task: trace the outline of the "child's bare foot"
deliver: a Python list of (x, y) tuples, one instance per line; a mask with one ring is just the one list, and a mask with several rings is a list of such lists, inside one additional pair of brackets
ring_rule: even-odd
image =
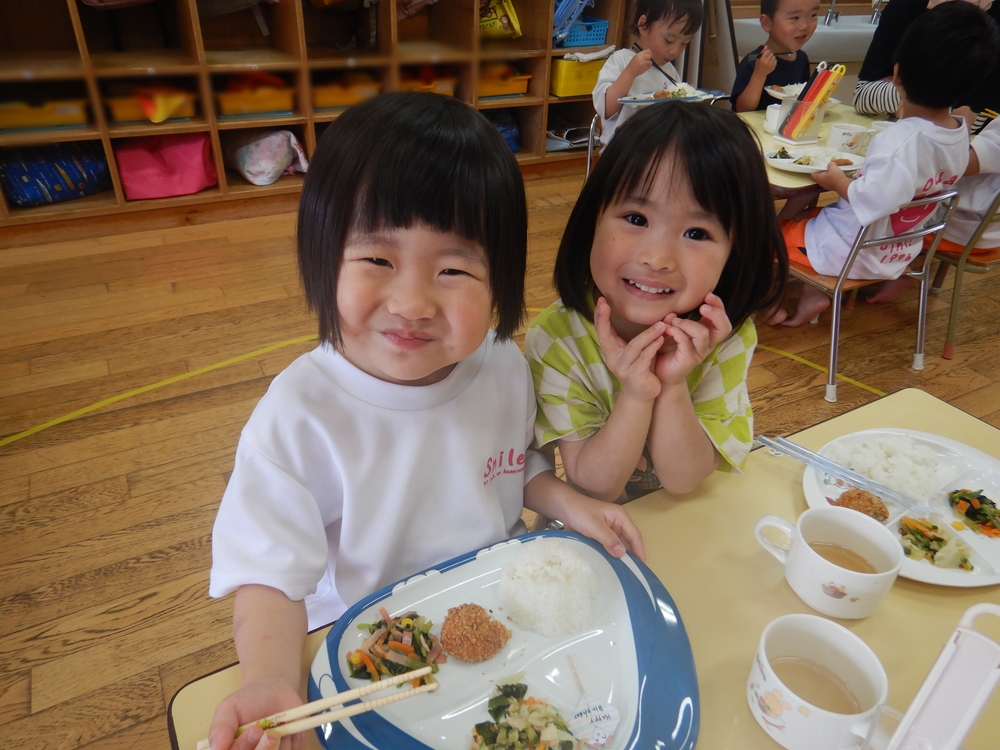
[(772, 326), (781, 325), (788, 317), (788, 312), (779, 306), (767, 317), (766, 324)]
[(886, 281), (879, 285), (878, 291), (865, 299), (869, 303), (892, 302), (904, 291), (917, 283), (916, 279), (905, 275), (895, 279)]
[(809, 285), (804, 285), (802, 295), (793, 316), (783, 321), (781, 325), (792, 327), (796, 327), (812, 320), (830, 306), (830, 299), (825, 293)]

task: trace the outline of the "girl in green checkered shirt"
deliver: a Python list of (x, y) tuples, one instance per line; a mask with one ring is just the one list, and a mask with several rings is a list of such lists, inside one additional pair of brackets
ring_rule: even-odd
[(674, 494), (691, 491), (715, 469), (739, 470), (749, 452), (753, 432), (746, 377), (757, 337), (750, 314), (774, 305), (783, 292), (787, 261), (758, 144), (736, 115), (707, 105), (670, 102), (651, 106), (624, 123), (584, 186), (564, 233), (556, 262), (555, 281), (562, 297), (531, 324), (525, 342), (539, 405), (535, 428), (537, 446), (557, 444), (570, 482), (592, 496), (611, 501), (631, 499), (661, 486)]

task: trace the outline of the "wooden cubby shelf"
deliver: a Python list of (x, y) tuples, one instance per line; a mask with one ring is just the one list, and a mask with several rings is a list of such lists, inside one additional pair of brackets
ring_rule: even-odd
[[(589, 97), (558, 98), (549, 93), (552, 60), (570, 50), (552, 47), (553, 0), (528, 0), (516, 3), (522, 36), (517, 39), (485, 39), (479, 33), (479, 0), (440, 0), (408, 18), (397, 19), (397, 1), (385, 0), (352, 12), (317, 8), (308, 0), (261, 2), (253, 9), (213, 16), (199, 11), (199, 0), (161, 0), (107, 12), (75, 0), (33, 0), (29, 3), (0, 1), (0, 101), (77, 98), (89, 104), (86, 126), (0, 132), (0, 149), (84, 140), (101, 141), (111, 174), (113, 189), (82, 199), (35, 208), (13, 208), (0, 191), (0, 227), (139, 211), (301, 191), (304, 175), (283, 176), (271, 186), (254, 186), (223, 164), (222, 148), (228, 132), (252, 128), (287, 128), (297, 136), (311, 158), (320, 135), (346, 108), (313, 106), (313, 87), (327, 85), (350, 71), (366, 72), (387, 92), (412, 88), (414, 78), (425, 79), (430, 69), (441, 79), (454, 80), (454, 95), (488, 115), (505, 108), (518, 124), (520, 145), (517, 161), (523, 168), (585, 159), (585, 151), (545, 152), (545, 132), (551, 112), (588, 122), (593, 115)], [(152, 200), (126, 201), (113, 150), (122, 137), (208, 132), (220, 183), (197, 194)], [(224, 90), (229, 76), (257, 71), (284, 78), (295, 92), (292, 112), (232, 117), (220, 114), (216, 94)], [(183, 88), (195, 97), (194, 116), (161, 122), (113, 122), (106, 99), (126, 88), (157, 83)], [(479, 72), (483, 64), (508, 63), (531, 77), (526, 93), (508, 97), (480, 96)], [(608, 45), (622, 38), (625, 0), (596, 0), (586, 15), (609, 20)], [(572, 48), (591, 52), (601, 47)]]

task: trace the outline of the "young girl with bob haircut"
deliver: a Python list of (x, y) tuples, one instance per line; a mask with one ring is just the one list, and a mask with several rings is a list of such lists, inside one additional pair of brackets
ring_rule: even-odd
[(648, 107), (623, 124), (588, 179), (572, 212), (558, 252), (554, 277), (561, 299), (541, 313), (528, 330), (525, 341), (539, 405), (535, 428), (536, 447), (557, 443), (570, 481), (585, 493), (607, 501), (626, 501), (661, 486), (673, 493), (689, 492), (715, 469), (740, 470), (752, 444), (752, 414), (745, 380), (757, 338), (750, 314), (776, 304), (783, 291), (788, 259), (778, 229), (760, 149), (749, 130), (735, 114), (699, 104), (666, 103)]
[(629, 548), (642, 557), (641, 535), (625, 513), (608, 513), (608, 505), (581, 495), (554, 476), (546, 459), (530, 449), (536, 407), (527, 363), (511, 338), (522, 318), (527, 226), (523, 183), (516, 160), (494, 126), (465, 103), (435, 94), (401, 93), (382, 96), (349, 109), (331, 125), (319, 143), (304, 184), (298, 220), (299, 263), (306, 299), (319, 318), (320, 345), (278, 374), (242, 432), (231, 477), (214, 528), (210, 596), (220, 597), (235, 591), (234, 638), (242, 669), (242, 687), (217, 707), (209, 735), (212, 750), (277, 747), (255, 727), (233, 741), (238, 726), (297, 704), (301, 654), (306, 631), (336, 620), (349, 605), (388, 584), (477, 547), (493, 544), (517, 532), (523, 505), (597, 539), (616, 557)]

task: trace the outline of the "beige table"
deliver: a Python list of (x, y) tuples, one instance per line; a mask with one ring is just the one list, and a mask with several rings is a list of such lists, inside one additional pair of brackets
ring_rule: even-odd
[[(800, 196), (804, 193), (817, 194), (823, 191), (809, 175), (783, 171), (767, 165), (767, 173), (773, 196), (779, 199), (786, 199)], [(828, 107), (820, 128), (817, 145), (824, 146), (829, 134), (830, 126), (835, 123), (846, 123), (862, 125), (869, 128), (873, 118), (857, 114), (853, 107), (848, 104), (842, 103)], [(741, 112), (740, 117), (748, 124), (760, 140), (763, 152), (774, 150), (789, 144), (777, 140), (763, 129), (765, 111)]]
[[(788, 587), (778, 562), (754, 540), (753, 525), (760, 516), (772, 512), (792, 520), (807, 507), (802, 493), (802, 465), (759, 449), (751, 455), (743, 475), (714, 474), (695, 492), (679, 500), (659, 491), (627, 506), (646, 538), (647, 562), (675, 599), (691, 640), (699, 683), (702, 715), (698, 750), (773, 750), (778, 747), (756, 723), (746, 702), (745, 684), (760, 635), (768, 622), (786, 613), (813, 613)], [(862, 621), (839, 621), (867, 642), (882, 661), (890, 680), (889, 705), (904, 711), (961, 615), (974, 602), (988, 601), (1000, 604), (1000, 586), (974, 589), (945, 588), (899, 579), (879, 613)], [(798, 433), (795, 441), (815, 450), (832, 439), (864, 428), (893, 427), (926, 431), (959, 440), (1000, 459), (1000, 431), (925, 393), (910, 388)], [(240, 684), (237, 666), (189, 683), (174, 697), (168, 717), (180, 750), (193, 750), (197, 741), (206, 736), (214, 705)], [(965, 743), (967, 750), (996, 749), (1000, 735), (1000, 691), (994, 694)], [(309, 665), (324, 633), (316, 633), (307, 642), (303, 663)], [(314, 732), (309, 734), (310, 748), (319, 748)], [(1000, 639), (1000, 632), (985, 628), (995, 638)]]

